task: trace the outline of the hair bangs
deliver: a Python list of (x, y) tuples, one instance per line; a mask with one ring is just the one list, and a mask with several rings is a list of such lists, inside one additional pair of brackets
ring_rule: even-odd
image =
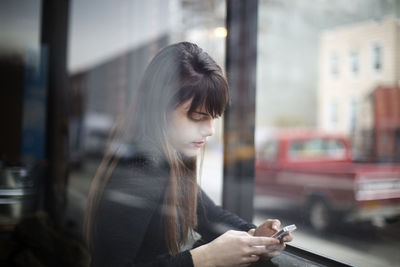
[(191, 92), (191, 96), (185, 100), (192, 99), (191, 105), (188, 112), (189, 114), (199, 109), (204, 108), (207, 113), (214, 118), (221, 116), (224, 112), (226, 108), (229, 104), (230, 99), (229, 92), (229, 88), (227, 82), (223, 76), (217, 75), (204, 75), (202, 79), (200, 79), (198, 83), (190, 86), (192, 88), (188, 88), (187, 92)]

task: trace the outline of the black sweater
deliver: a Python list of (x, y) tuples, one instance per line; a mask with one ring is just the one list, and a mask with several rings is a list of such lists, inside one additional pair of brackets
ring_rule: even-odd
[[(164, 236), (164, 225), (162, 221), (162, 204), (169, 173), (168, 165), (164, 161), (149, 157), (141, 157), (134, 160), (128, 168), (116, 168), (107, 185), (98, 209), (94, 234), (91, 266), (95, 267), (108, 266), (172, 266), (177, 267), (182, 266), (194, 266), (189, 250), (183, 251), (175, 255), (168, 254)], [(246, 231), (255, 227), (237, 216), (215, 205), (213, 201), (200, 189), (198, 197), (198, 227), (194, 230), (200, 234), (202, 242), (209, 242), (229, 229), (233, 229)]]

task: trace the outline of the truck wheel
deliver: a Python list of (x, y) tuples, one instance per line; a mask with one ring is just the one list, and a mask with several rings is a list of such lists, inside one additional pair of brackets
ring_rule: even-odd
[(330, 225), (331, 221), (331, 217), (332, 215), (330, 210), (326, 202), (320, 199), (316, 199), (312, 200), (309, 206), (309, 221), (313, 229), (317, 231), (318, 232), (322, 232), (328, 229)]

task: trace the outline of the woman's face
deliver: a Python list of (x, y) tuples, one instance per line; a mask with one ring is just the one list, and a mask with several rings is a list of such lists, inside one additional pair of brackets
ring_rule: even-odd
[(192, 101), (190, 100), (180, 105), (169, 114), (168, 138), (177, 151), (188, 157), (193, 157), (197, 156), (200, 150), (205, 144), (207, 137), (214, 135), (214, 119), (206, 112), (204, 108), (195, 111), (189, 117), (188, 112)]

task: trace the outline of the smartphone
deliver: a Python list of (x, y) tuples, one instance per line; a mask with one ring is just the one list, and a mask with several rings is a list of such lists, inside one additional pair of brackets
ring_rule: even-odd
[(282, 228), (281, 230), (275, 233), (272, 237), (274, 238), (281, 239), (286, 235), (292, 232), (297, 229), (296, 225), (292, 224)]

